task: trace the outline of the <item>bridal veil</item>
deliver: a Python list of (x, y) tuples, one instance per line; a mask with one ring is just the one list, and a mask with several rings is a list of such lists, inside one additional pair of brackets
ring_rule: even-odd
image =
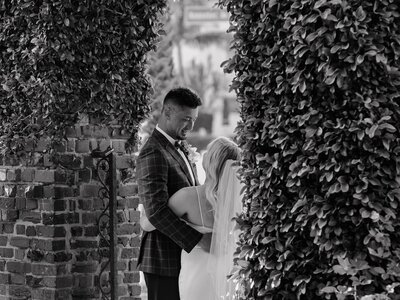
[(233, 267), (233, 255), (237, 247), (237, 242), (238, 232), (235, 228), (236, 222), (232, 219), (241, 212), (242, 208), (241, 192), (243, 186), (239, 180), (237, 171), (239, 167), (237, 161), (229, 160), (225, 163), (223, 172), (218, 186), (217, 203), (215, 208), (215, 212), (212, 239), (210, 252), (211, 254), (208, 264), (208, 268), (213, 278), (216, 299), (221, 300), (234, 299), (235, 286), (233, 281), (228, 279), (228, 275), (231, 274)]

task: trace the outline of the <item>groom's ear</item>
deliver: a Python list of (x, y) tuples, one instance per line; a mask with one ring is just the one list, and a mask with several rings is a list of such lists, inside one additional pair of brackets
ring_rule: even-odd
[(169, 121), (172, 118), (174, 109), (171, 105), (166, 105), (164, 108), (164, 114)]

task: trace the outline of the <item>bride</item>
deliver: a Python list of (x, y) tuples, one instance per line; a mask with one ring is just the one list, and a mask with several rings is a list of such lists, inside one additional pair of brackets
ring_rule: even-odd
[[(224, 137), (219, 137), (209, 144), (203, 158), (203, 165), (206, 175), (205, 183), (200, 186), (193, 186), (184, 188), (175, 193), (169, 200), (168, 205), (173, 211), (195, 229), (202, 233), (208, 233), (213, 232), (210, 253), (196, 246), (189, 254), (182, 250), (181, 263), (182, 267), (179, 278), (180, 300), (196, 300), (233, 299), (233, 284), (228, 281), (227, 277), (233, 266), (233, 253), (236, 247), (235, 238), (233, 234), (234, 223), (232, 219), (241, 209), (240, 191), (241, 187), (237, 174), (237, 167), (240, 156), (240, 149), (234, 142)], [(141, 219), (141, 227), (147, 232), (155, 229), (144, 215)]]

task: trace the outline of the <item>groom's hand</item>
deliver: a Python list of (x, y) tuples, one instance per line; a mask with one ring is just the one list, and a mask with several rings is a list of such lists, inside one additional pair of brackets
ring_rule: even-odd
[(209, 252), (210, 252), (210, 248), (211, 244), (212, 233), (205, 233), (202, 238), (199, 242), (198, 244), (204, 251)]

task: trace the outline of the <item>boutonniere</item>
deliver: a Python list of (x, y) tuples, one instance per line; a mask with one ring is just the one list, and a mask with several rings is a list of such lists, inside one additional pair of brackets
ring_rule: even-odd
[(192, 164), (195, 164), (200, 160), (201, 156), (199, 152), (197, 152), (197, 148), (192, 146), (186, 142), (183, 142), (182, 144), (186, 151), (187, 156), (189, 160)]

